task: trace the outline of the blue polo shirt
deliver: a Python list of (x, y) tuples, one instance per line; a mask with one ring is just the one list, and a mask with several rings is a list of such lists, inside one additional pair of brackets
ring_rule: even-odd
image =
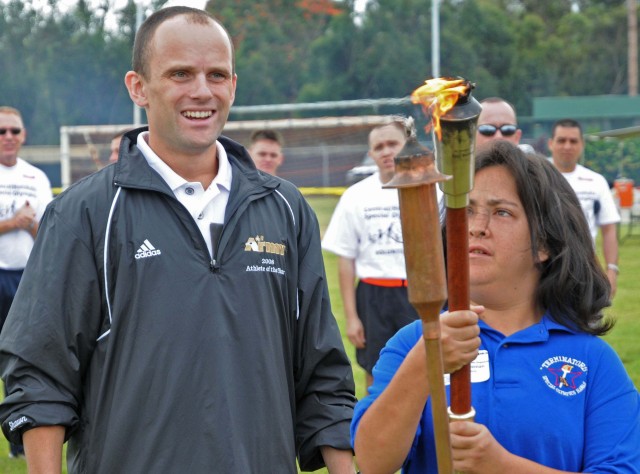
[[(486, 426), (501, 445), (510, 452), (548, 467), (575, 472), (622, 473), (640, 473), (640, 396), (614, 350), (601, 338), (573, 331), (555, 322), (546, 314), (541, 322), (507, 337), (480, 321), (481, 343), (479, 355), (472, 365), (472, 404), (477, 413), (475, 421)], [(352, 444), (361, 417), (386, 387), (410, 350), (422, 336), (422, 321), (417, 321), (402, 329), (386, 344), (373, 371), (374, 381), (369, 395), (357, 404), (351, 428)], [(431, 406), (428, 400), (411, 449), (403, 467), (402, 473), (437, 473)], [(449, 397), (449, 385), (445, 388)]]

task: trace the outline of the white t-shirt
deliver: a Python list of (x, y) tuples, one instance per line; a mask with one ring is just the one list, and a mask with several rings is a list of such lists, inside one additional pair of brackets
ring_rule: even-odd
[[(595, 241), (599, 226), (616, 223), (620, 222), (620, 217), (606, 179), (601, 175), (581, 165), (577, 165), (575, 171), (568, 173), (562, 173), (574, 190), (581, 204), (587, 220), (593, 240)], [(599, 210), (596, 215), (596, 202), (598, 202)]]
[[(34, 209), (38, 222), (42, 217), (47, 205), (52, 199), (51, 185), (45, 173), (39, 169), (18, 157), (16, 165), (9, 167), (0, 165), (0, 220), (6, 220), (12, 218), (16, 212), (28, 201), (30, 206)], [(0, 268), (7, 270), (17, 270), (24, 269), (35, 240), (28, 230), (20, 229), (0, 234)]]
[(322, 248), (343, 257), (355, 259), (357, 278), (381, 278), (406, 279), (406, 275), (398, 195), (398, 189), (383, 189), (378, 172), (357, 183), (346, 190), (337, 205), (323, 239)]

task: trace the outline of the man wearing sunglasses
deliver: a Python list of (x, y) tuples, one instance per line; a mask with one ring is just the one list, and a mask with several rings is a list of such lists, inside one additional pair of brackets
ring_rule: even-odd
[[(26, 133), (20, 112), (14, 108), (1, 105), (0, 110), (0, 330), (4, 323), (12, 303), (38, 229), (38, 223), (44, 212), (46, 206), (52, 199), (51, 187), (48, 179), (42, 171), (19, 158), (18, 154), (26, 137)], [(11, 444), (9, 457), (19, 457), (24, 455), (23, 447)]]
[(522, 132), (517, 126), (516, 114), (515, 109), (510, 103), (501, 98), (495, 97), (491, 97), (481, 101), (482, 110), (478, 119), (478, 127), (476, 137), (476, 143), (478, 147), (497, 139), (507, 140), (518, 146), (521, 138)]

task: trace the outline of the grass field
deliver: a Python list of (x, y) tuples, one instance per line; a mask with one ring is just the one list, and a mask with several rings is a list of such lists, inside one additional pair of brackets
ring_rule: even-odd
[[(636, 387), (640, 387), (640, 319), (638, 308), (640, 303), (640, 288), (637, 277), (640, 273), (640, 231), (634, 229), (635, 234), (621, 242), (619, 249), (620, 275), (618, 281), (618, 290), (612, 306), (607, 309), (607, 314), (614, 317), (617, 321), (615, 328), (605, 338), (615, 349), (623, 361)], [(336, 257), (332, 254), (324, 252), (324, 258), (333, 310), (341, 328), (344, 328), (344, 317), (337, 279)], [(338, 198), (334, 197), (311, 197), (307, 199), (317, 213), (322, 233), (327, 225)], [(358, 385), (357, 390), (359, 395), (364, 394), (364, 374), (354, 362), (354, 372)], [(347, 339), (343, 337), (349, 355), (354, 359), (355, 353)], [(622, 237), (627, 234), (627, 229), (623, 228), (621, 232)], [(599, 252), (602, 245), (598, 242), (597, 247)]]
[[(620, 273), (618, 293), (612, 307), (608, 309), (608, 313), (617, 319), (617, 324), (613, 331), (605, 338), (615, 349), (623, 361), (636, 387), (640, 387), (640, 318), (638, 311), (640, 301), (639, 288), (636, 275), (640, 275), (640, 232), (636, 231), (637, 236), (633, 236), (620, 243)], [(332, 254), (324, 253), (325, 264), (333, 311), (344, 335), (344, 315), (338, 286), (336, 257)], [(327, 225), (338, 198), (334, 197), (311, 197), (307, 199), (317, 213), (322, 234)], [(7, 459), (8, 446), (5, 440), (0, 446), (0, 474), (26, 474), (26, 466), (23, 460)], [(347, 339), (343, 336), (344, 344), (353, 363), (354, 376), (356, 381), (356, 393), (359, 398), (363, 396), (366, 390), (364, 379), (364, 372), (355, 362), (355, 351)], [(315, 472), (321, 474), (328, 472), (323, 469)], [(626, 235), (626, 228), (621, 233)]]

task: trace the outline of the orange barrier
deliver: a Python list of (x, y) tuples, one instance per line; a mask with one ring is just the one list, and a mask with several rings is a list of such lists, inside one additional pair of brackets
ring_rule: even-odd
[(620, 208), (629, 208), (633, 207), (634, 201), (634, 181), (630, 179), (624, 178), (619, 178), (614, 181), (614, 188), (617, 194), (619, 200), (619, 204)]

